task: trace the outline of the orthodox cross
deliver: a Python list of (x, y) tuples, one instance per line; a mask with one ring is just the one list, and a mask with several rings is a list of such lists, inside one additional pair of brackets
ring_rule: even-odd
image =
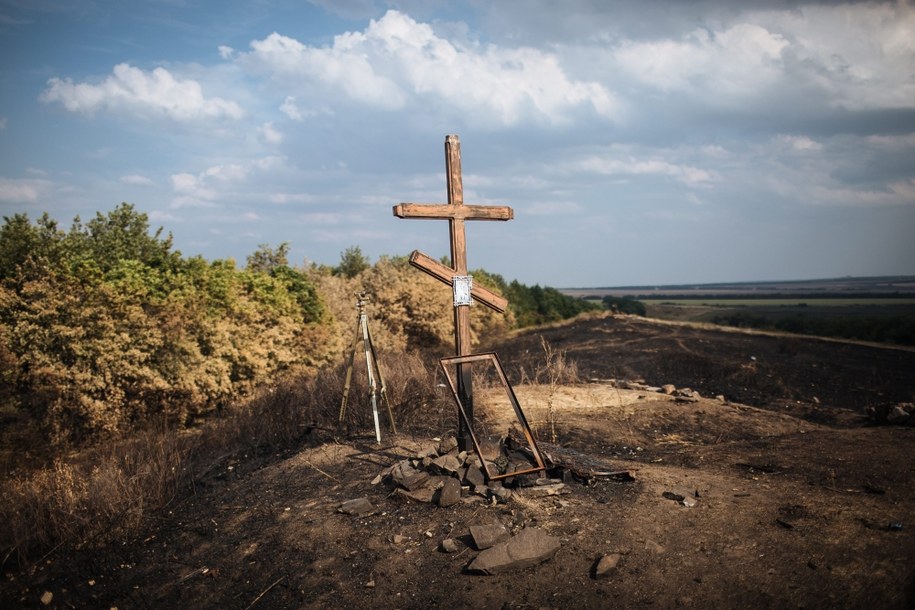
[[(465, 205), (463, 201), (460, 142), (457, 135), (447, 135), (445, 141), (445, 155), (448, 204), (401, 203), (393, 207), (393, 214), (399, 218), (442, 219), (449, 221), (451, 256), (452, 267), (447, 267), (417, 250), (411, 254), (410, 263), (440, 281), (452, 286), (454, 298), (455, 349), (457, 357), (470, 355), (471, 345), (469, 307), (471, 298), (501, 313), (507, 306), (506, 299), (478, 285), (474, 285), (467, 271), (465, 220), (512, 220), (513, 208), (506, 206)], [(471, 378), (471, 363), (457, 365), (458, 395), (471, 426), (473, 421), (473, 404)], [(462, 449), (470, 450), (470, 435), (464, 424), (464, 419), (458, 417), (458, 439)]]

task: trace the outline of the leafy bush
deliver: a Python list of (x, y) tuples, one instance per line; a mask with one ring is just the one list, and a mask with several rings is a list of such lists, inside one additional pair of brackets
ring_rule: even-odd
[(585, 312), (599, 310), (600, 306), (581, 299), (568, 296), (551, 287), (531, 286), (525, 285), (515, 280), (507, 284), (502, 276), (479, 269), (471, 272), (474, 280), (502, 295), (508, 299), (514, 322), (513, 326), (519, 328), (534, 326), (570, 318)]
[(313, 368), (328, 361), (327, 334), (321, 327), (325, 309), (313, 283), (303, 274), (282, 264), (283, 245), (266, 264), (239, 271), (231, 260), (208, 263), (201, 258), (186, 258), (171, 250), (171, 237), (163, 238), (161, 229), (150, 235), (147, 217), (125, 203), (106, 215), (100, 214), (84, 226), (77, 218), (69, 232), (62, 231), (45, 215), (33, 226), (23, 214), (6, 219), (0, 231), (0, 327), (4, 331), (0, 375), (16, 392), (2, 395), (4, 409), (36, 424), (55, 445), (75, 444), (128, 431), (157, 417), (182, 423), (251, 393), (256, 385), (284, 371)]
[(647, 312), (646, 307), (644, 303), (631, 297), (616, 297), (608, 295), (602, 298), (603, 307), (621, 313), (645, 316)]

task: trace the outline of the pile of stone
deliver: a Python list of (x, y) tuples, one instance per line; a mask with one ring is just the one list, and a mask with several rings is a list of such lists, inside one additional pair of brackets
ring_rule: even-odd
[(634, 481), (636, 476), (632, 470), (619, 470), (600, 459), (552, 444), (539, 442), (539, 451), (546, 466), (545, 470), (532, 472), (536, 463), (530, 448), (511, 436), (482, 442), (482, 452), (489, 472), (500, 476), (495, 480), (488, 480), (480, 458), (475, 452), (460, 451), (453, 436), (437, 440), (437, 444), (429, 446), (411, 457), (398, 462), (380, 472), (371, 483), (375, 485), (383, 482), (393, 487), (396, 495), (419, 502), (433, 503), (441, 507), (450, 507), (460, 502), (467, 503), (478, 502), (482, 499), (494, 503), (506, 503), (515, 495), (530, 497), (556, 496), (571, 493), (568, 484), (575, 482), (591, 485), (597, 479), (613, 479), (619, 481)]
[[(476, 502), (484, 500), (496, 503), (506, 503), (517, 493), (529, 496), (548, 496), (568, 493), (566, 482), (559, 478), (549, 478), (547, 472), (527, 473), (487, 482), (482, 462), (474, 452), (459, 451), (456, 440), (451, 436), (438, 440), (437, 445), (428, 447), (410, 458), (400, 461), (385, 469), (374, 478), (373, 484), (385, 483), (394, 487), (396, 494), (414, 501), (432, 503), (444, 508), (463, 502)], [(483, 445), (490, 449), (484, 453), (490, 471), (501, 475), (527, 471), (534, 469), (534, 462), (530, 455), (516, 443), (506, 439)]]
[(915, 426), (915, 403), (907, 402), (902, 402), (894, 405), (890, 405), (886, 404), (868, 408), (867, 412), (869, 417), (876, 423), (903, 426)]
[[(677, 402), (698, 402), (701, 397), (699, 392), (693, 389), (687, 387), (679, 388), (672, 384), (665, 384), (661, 386), (653, 386), (645, 383), (644, 380), (626, 380), (610, 379), (605, 381), (613, 387), (622, 389), (666, 394), (674, 397)], [(724, 402), (724, 396), (715, 396), (718, 400)]]

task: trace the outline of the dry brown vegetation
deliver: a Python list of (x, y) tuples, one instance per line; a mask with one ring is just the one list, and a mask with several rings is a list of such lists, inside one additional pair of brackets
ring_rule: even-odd
[[(342, 426), (337, 421), (342, 394), (344, 366), (327, 367), (313, 376), (288, 379), (261, 389), (255, 397), (191, 429), (176, 429), (162, 425), (67, 456), (56, 457), (48, 467), (9, 474), (3, 484), (4, 501), (0, 507), (0, 534), (4, 550), (4, 564), (30, 562), (60, 545), (75, 549), (102, 546), (113, 541), (129, 539), (155, 522), (162, 510), (194, 494), (195, 484), (243, 455), (251, 468), (252, 460), (265, 463), (307, 444), (313, 433), (322, 438), (371, 429), (371, 409), (362, 370), (357, 367), (346, 420)], [(398, 418), (397, 423), (403, 432), (427, 434), (441, 426), (442, 409), (434, 393), (435, 375), (418, 355), (395, 351), (381, 353), (389, 399)]]

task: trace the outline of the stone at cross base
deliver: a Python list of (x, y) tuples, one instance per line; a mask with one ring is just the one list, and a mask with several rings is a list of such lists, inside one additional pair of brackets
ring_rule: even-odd
[[(465, 220), (510, 220), (514, 217), (512, 208), (507, 206), (464, 205), (461, 171), (461, 155), (459, 138), (455, 135), (448, 135), (445, 139), (446, 173), (448, 204), (401, 203), (393, 207), (393, 214), (399, 218), (410, 218), (448, 220), (449, 224), (451, 256), (452, 267), (448, 267), (418, 251), (414, 251), (409, 259), (411, 264), (442, 282), (452, 286), (455, 298), (454, 315), (455, 337), (455, 355), (460, 356), (471, 355), (471, 340), (469, 303), (458, 293), (470, 283), (470, 297), (498, 312), (504, 312), (507, 306), (507, 300), (500, 296), (472, 283), (468, 278)], [(473, 421), (472, 364), (457, 364), (458, 395), (471, 426)], [(466, 427), (462, 418), (458, 415), (458, 441), (462, 450), (470, 450), (472, 446), (470, 432)]]

